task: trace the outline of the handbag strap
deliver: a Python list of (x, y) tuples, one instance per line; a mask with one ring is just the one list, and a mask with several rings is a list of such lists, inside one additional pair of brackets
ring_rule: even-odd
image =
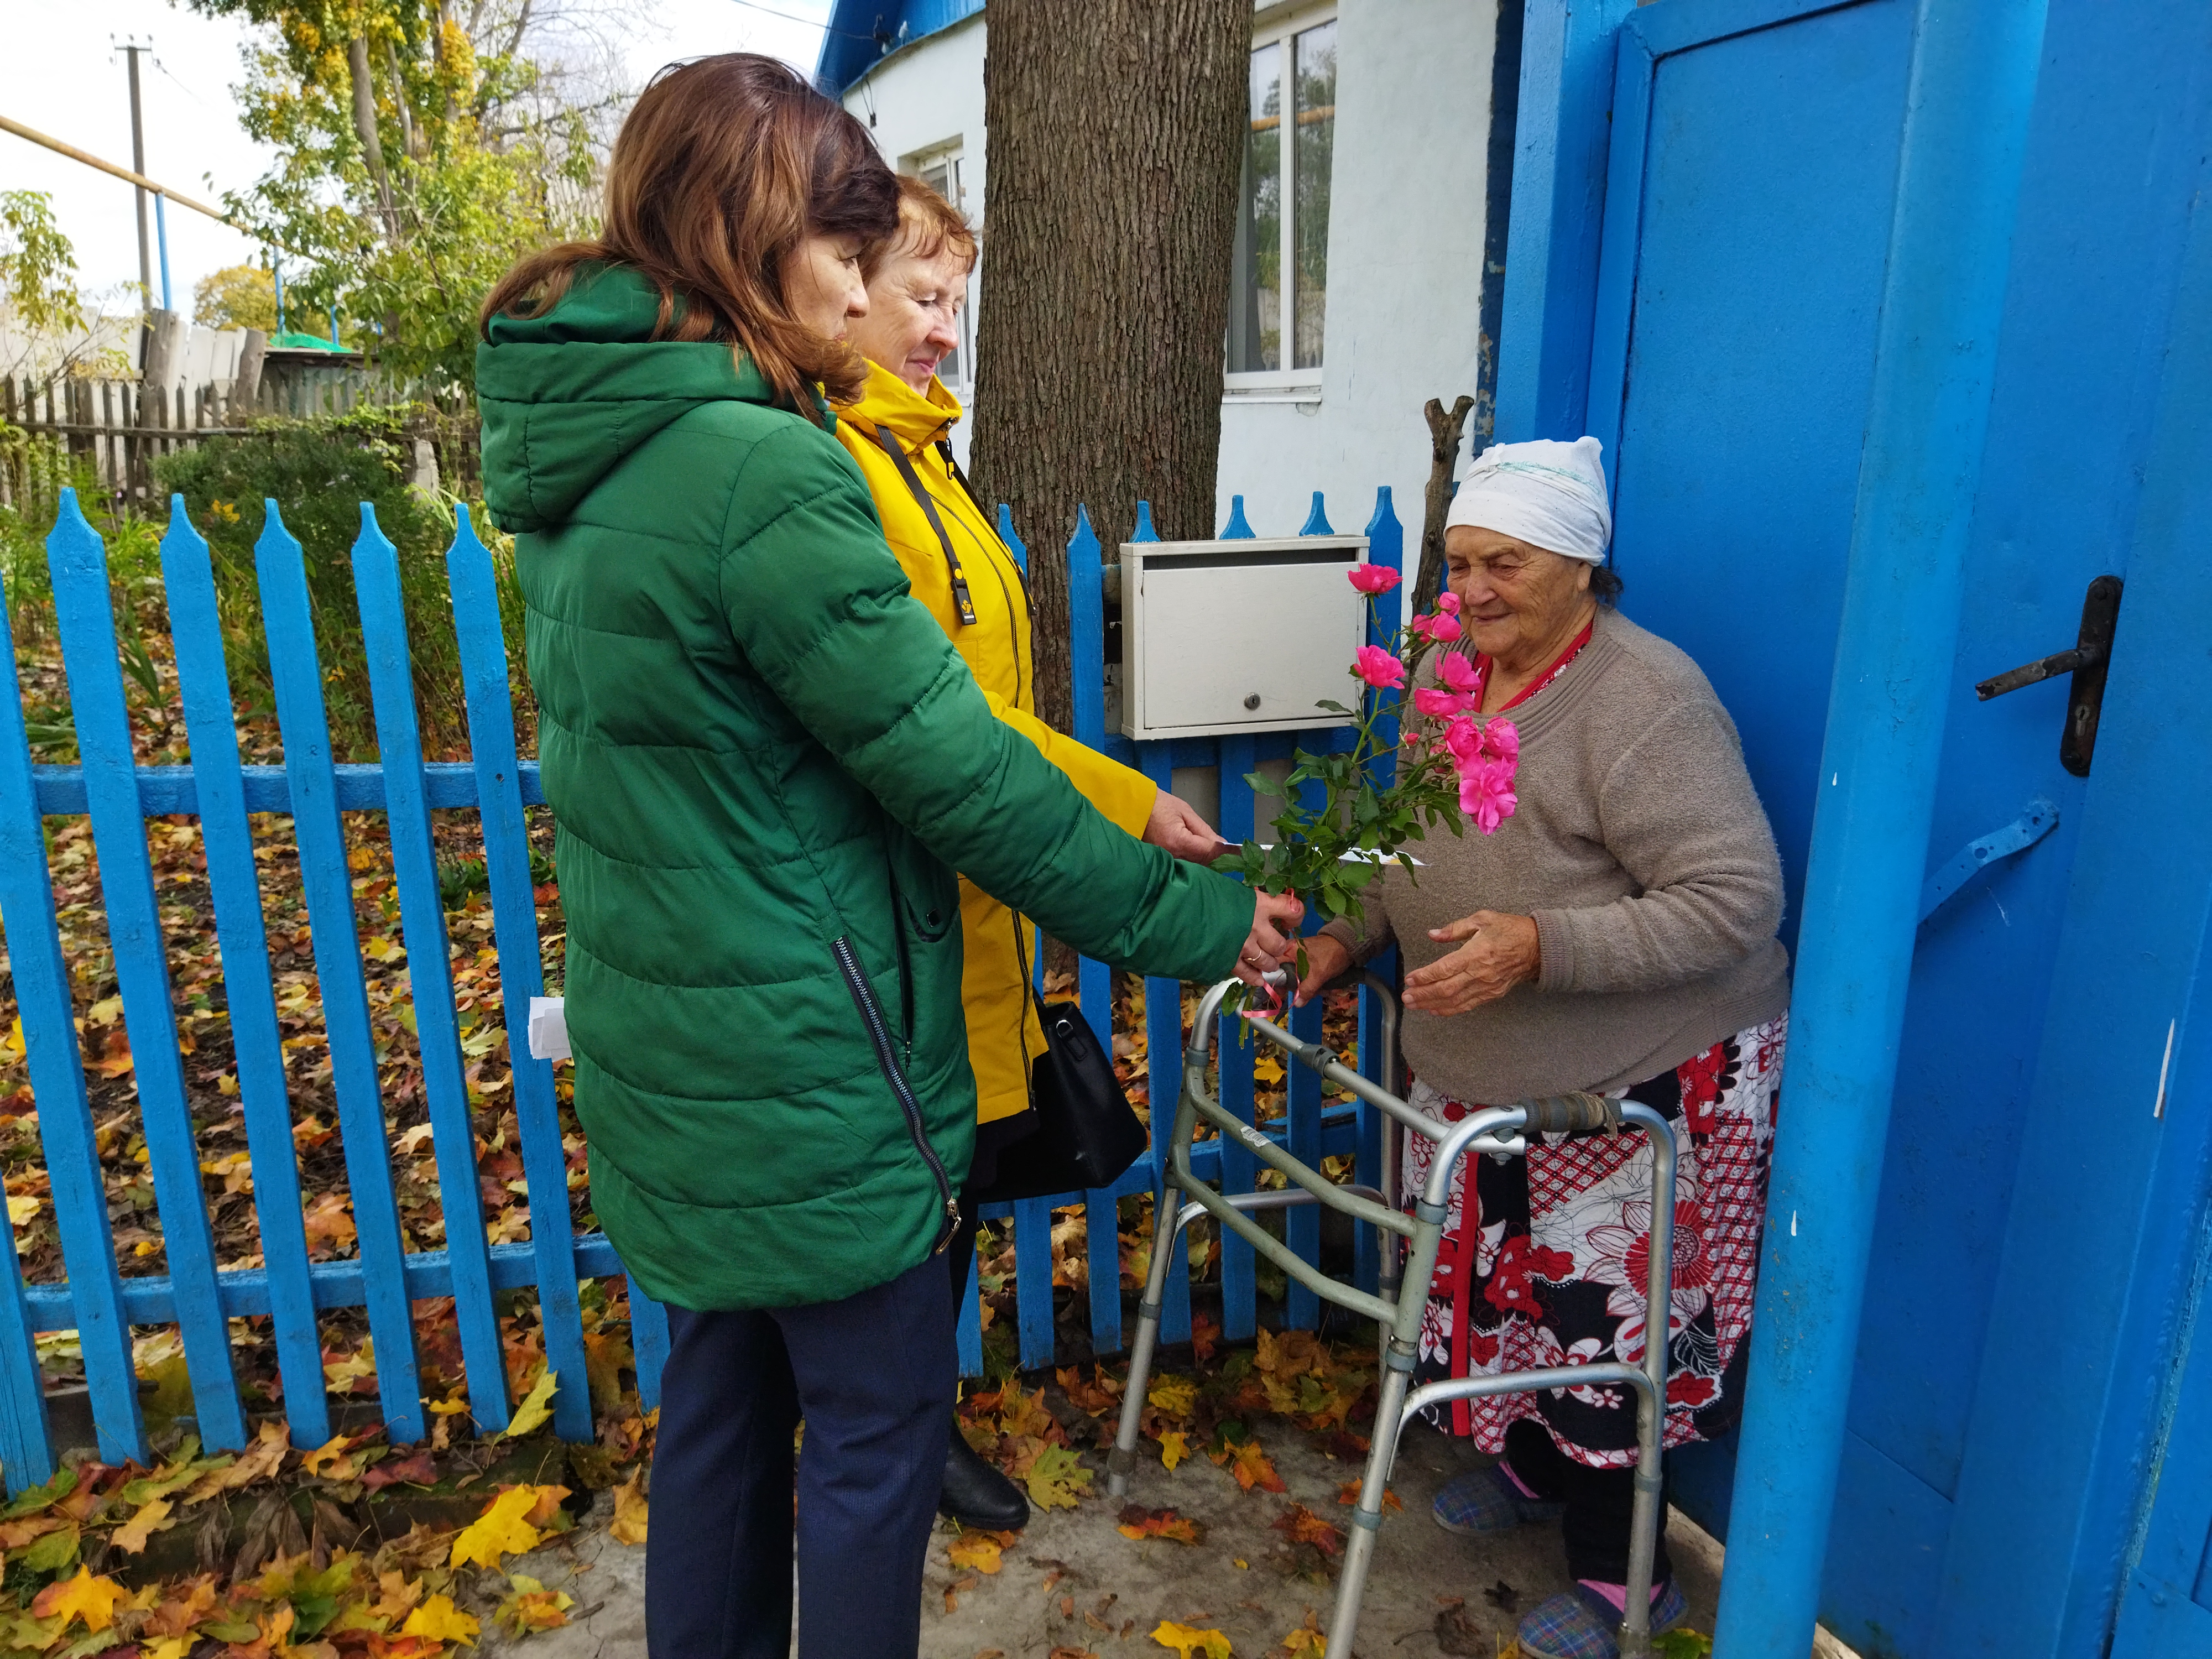
[(876, 439), (895, 464), (927, 518), (939, 543), (945, 560), (953, 598), (963, 625), (974, 625), (978, 619), (963, 568), (933, 500), (915, 471), (902, 444), (885, 425), (878, 424), (875, 429)]

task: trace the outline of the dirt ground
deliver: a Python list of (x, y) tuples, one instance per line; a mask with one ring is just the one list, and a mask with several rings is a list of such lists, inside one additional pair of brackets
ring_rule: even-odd
[[(1287, 1492), (1242, 1491), (1228, 1470), (1199, 1456), (1170, 1472), (1155, 1464), (1138, 1471), (1127, 1502), (1173, 1510), (1206, 1528), (1200, 1544), (1124, 1537), (1119, 1528), (1120, 1504), (1100, 1494), (1069, 1510), (1037, 1513), (990, 1574), (953, 1566), (947, 1553), (958, 1534), (947, 1527), (933, 1541), (925, 1591), (921, 1659), (1034, 1659), (1158, 1656), (1169, 1651), (1151, 1634), (1163, 1620), (1222, 1632), (1237, 1656), (1269, 1656), (1309, 1620), (1325, 1628), (1334, 1591), (1335, 1560), (1310, 1543), (1295, 1543), (1272, 1525), (1297, 1504), (1342, 1528), (1350, 1511), (1338, 1502), (1341, 1484), (1359, 1472), (1321, 1449), (1322, 1437), (1284, 1426), (1264, 1438)], [(1538, 1526), (1480, 1541), (1443, 1533), (1429, 1517), (1431, 1498), (1450, 1475), (1483, 1459), (1463, 1444), (1419, 1427), (1408, 1432), (1394, 1485), (1404, 1510), (1385, 1512), (1356, 1650), (1366, 1659), (1497, 1658), (1509, 1647), (1520, 1614), (1568, 1583), (1557, 1528)], [(486, 1626), (482, 1654), (523, 1653), (530, 1659), (643, 1659), (643, 1549), (611, 1542), (597, 1510), (589, 1522), (558, 1542), (507, 1565), (574, 1597), (571, 1625), (514, 1643)], [(1718, 1547), (1678, 1515), (1669, 1534), (1695, 1629), (1711, 1632), (1718, 1589)]]

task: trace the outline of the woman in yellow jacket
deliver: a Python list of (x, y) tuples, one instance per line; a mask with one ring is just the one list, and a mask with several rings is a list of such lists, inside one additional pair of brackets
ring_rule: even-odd
[[(1030, 738), (1110, 822), (1183, 858), (1211, 859), (1221, 840), (1192, 808), (1144, 776), (1057, 732), (1034, 715), (1030, 619), (1024, 575), (953, 463), (948, 437), (963, 409), (934, 372), (959, 341), (957, 319), (978, 245), (959, 213), (921, 180), (902, 178), (901, 233), (868, 278), (868, 313), (850, 324), (850, 341), (870, 362), (870, 376), (858, 400), (836, 407), (837, 435), (862, 470), (890, 544), (919, 599), (945, 629), (1000, 719)], [(978, 1101), (978, 1137), (969, 1188), (988, 1183), (1000, 1152), (1032, 1127), (1029, 1066), (1046, 1044), (1028, 989), (1032, 965), (1027, 924), (963, 877), (960, 883), (964, 958), (963, 992)], [(994, 1531), (1020, 1528), (1028, 1517), (1026, 1498), (953, 1434), (939, 1507), (963, 1524)], [(963, 1224), (946, 1250), (957, 1294), (964, 1292), (974, 1249), (974, 1206), (963, 1199)]]

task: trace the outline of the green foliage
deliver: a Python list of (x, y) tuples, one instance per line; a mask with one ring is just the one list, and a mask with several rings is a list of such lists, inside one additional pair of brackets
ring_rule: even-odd
[[(428, 757), (466, 754), (465, 714), (444, 559), (456, 527), (450, 507), (408, 485), (399, 409), (366, 408), (342, 416), (301, 422), (264, 421), (249, 435), (213, 438), (156, 461), (156, 479), (162, 492), (182, 494), (191, 521), (209, 539), (234, 694), (261, 711), (274, 709), (274, 695), (255, 571), (254, 548), (266, 524), (265, 501), (277, 501), (283, 524), (301, 545), (334, 749), (338, 759), (371, 760), (377, 755), (373, 707), (353, 581), (351, 550), (362, 529), (361, 503), (373, 507), (378, 526), (397, 550), (420, 727)], [(511, 556), (495, 550), (503, 591), (513, 588)], [(520, 605), (502, 592), (502, 612)]]
[(277, 310), (273, 272), (248, 264), (218, 269), (200, 280), (194, 287), (194, 322), (212, 329), (251, 328), (274, 334), (277, 325)]
[(541, 62), (526, 48), (532, 10), (529, 0), (477, 0), (464, 22), (428, 0), (191, 0), (195, 11), (243, 17), (266, 31), (248, 54), (248, 78), (237, 90), (245, 130), (277, 152), (276, 164), (252, 189), (227, 198), (230, 212), (270, 240), (305, 258), (285, 274), (301, 314), (321, 315), (332, 307), (356, 320), (349, 341), (381, 331), (375, 350), (385, 368), (437, 384), (472, 385), (477, 311), (491, 283), (523, 252), (594, 229), (591, 190), (617, 100), (603, 96), (576, 103), (560, 66)]
[(82, 329), (86, 323), (72, 245), (53, 217), (51, 197), (40, 191), (0, 191), (0, 292), (20, 329), (36, 333), (67, 333)]
[[(1250, 839), (1212, 865), (1268, 892), (1297, 894), (1328, 917), (1363, 918), (1361, 891), (1394, 860), (1413, 873), (1413, 860), (1401, 849), (1438, 827), (1462, 834), (1457, 775), (1449, 757), (1433, 743), (1404, 744), (1392, 736), (1411, 711), (1409, 690), (1365, 695), (1358, 708), (1325, 700), (1318, 708), (1354, 720), (1351, 749), (1319, 754), (1296, 749), (1291, 770), (1281, 784), (1255, 772), (1245, 780), (1259, 795), (1281, 794), (1285, 809), (1271, 822), (1276, 837), (1270, 846)], [(1432, 643), (1403, 629), (1394, 648), (1406, 665), (1405, 685), (1411, 687)], [(1307, 805), (1303, 786), (1318, 783), (1319, 802)], [(1355, 667), (1352, 677), (1364, 692)]]
[[(18, 343), (15, 358), (0, 363), (0, 374), (12, 378), (31, 374), (42, 386), (74, 372), (125, 372), (119, 353), (96, 342), (97, 307), (90, 311), (80, 289), (73, 246), (54, 219), (51, 198), (43, 191), (0, 191), (0, 307)], [(0, 423), (0, 440), (13, 435), (14, 429)]]
[(1654, 1651), (1662, 1659), (1710, 1659), (1714, 1649), (1711, 1637), (1685, 1628), (1679, 1628), (1657, 1635), (1653, 1640)]

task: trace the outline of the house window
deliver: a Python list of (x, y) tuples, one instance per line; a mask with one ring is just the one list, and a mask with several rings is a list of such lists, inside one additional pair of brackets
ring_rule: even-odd
[[(960, 149), (941, 149), (908, 159), (903, 170), (924, 180), (967, 217), (963, 170), (964, 155)], [(968, 386), (968, 367), (972, 362), (972, 305), (963, 302), (958, 320), (960, 343), (940, 364), (938, 374), (948, 387), (958, 390)], [(969, 276), (971, 300), (974, 272)]]
[(1258, 33), (1250, 58), (1249, 125), (1235, 246), (1227, 359), (1228, 384), (1233, 390), (1316, 385), (1320, 380), (1325, 327), (1328, 246), (1336, 70), (1336, 21), (1309, 15)]

